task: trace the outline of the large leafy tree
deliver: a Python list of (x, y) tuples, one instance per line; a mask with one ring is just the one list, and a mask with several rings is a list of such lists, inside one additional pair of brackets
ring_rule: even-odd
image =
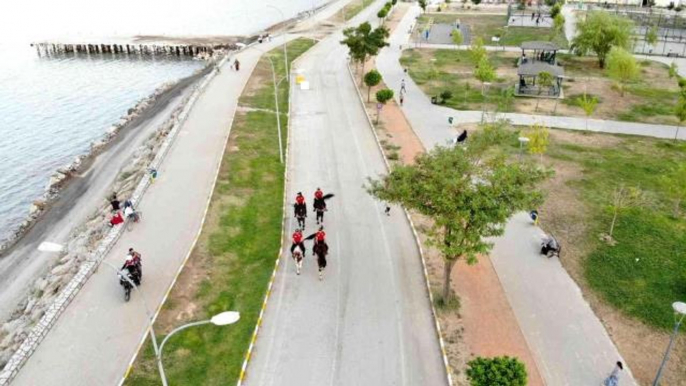
[(623, 97), (624, 95), (626, 84), (634, 80), (639, 76), (640, 72), (639, 66), (632, 54), (620, 47), (613, 47), (610, 51), (607, 57), (607, 71), (610, 78), (616, 81), (619, 85), (621, 96)]
[(471, 263), (475, 263), (479, 254), (488, 253), (492, 247), (489, 237), (501, 235), (504, 231), (504, 224), (513, 213), (519, 210), (530, 208), (542, 198), (535, 185), (545, 178), (546, 172), (529, 162), (514, 163), (509, 161), (501, 147), (515, 140), (515, 134), (506, 130), (504, 121), (485, 125), (470, 138), (469, 147), (438, 147), (417, 157), (414, 165), (398, 165), (387, 175), (378, 180), (370, 180), (367, 188), (369, 193), (381, 200), (400, 204), (409, 209), (417, 211), (433, 220), (429, 235), (429, 243), (438, 248), (444, 258), (443, 302), (450, 298), (450, 276), (455, 263), (459, 258)]
[(347, 28), (343, 32), (345, 38), (340, 42), (348, 47), (350, 56), (352, 60), (362, 65), (361, 77), (364, 75), (364, 64), (369, 57), (376, 56), (380, 49), (388, 45), (386, 41), (389, 35), (389, 30), (383, 26), (373, 29), (369, 23), (365, 22), (356, 27)]
[(578, 32), (572, 43), (572, 48), (575, 53), (579, 55), (585, 55), (589, 53), (594, 53), (598, 56), (599, 67), (604, 68), (607, 55), (613, 46), (629, 49), (631, 44), (631, 39), (633, 24), (629, 19), (602, 11), (592, 11), (588, 13), (587, 18), (577, 23), (577, 28)]

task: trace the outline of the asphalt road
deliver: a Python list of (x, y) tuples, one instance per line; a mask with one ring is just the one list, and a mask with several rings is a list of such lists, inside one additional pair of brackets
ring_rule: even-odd
[[(384, 216), (382, 204), (369, 196), (362, 187), (366, 179), (385, 173), (384, 163), (346, 68), (347, 51), (339, 43), (341, 34), (334, 34), (318, 44), (301, 58), (293, 69), (303, 69), (311, 90), (294, 89), (292, 103), (290, 154), (288, 164), (289, 182), (287, 188), (289, 200), (299, 191), (304, 192), (311, 210), (312, 194), (317, 187), (336, 196), (329, 201), (325, 221), (330, 254), (323, 281), (318, 280), (316, 260), (312, 259), (310, 242), (302, 275), (297, 275), (291, 258), (282, 259), (260, 333), (247, 372), (246, 384), (251, 385), (443, 385), (446, 380), (418, 252), (409, 226), (399, 208), (394, 208), (390, 217)], [(355, 25), (365, 18), (375, 17), (378, 3), (356, 18)], [(285, 238), (289, 237), (296, 224), (289, 209)], [(311, 214), (307, 221), (306, 235), (316, 228)], [(289, 256), (290, 242), (285, 242), (284, 255)]]
[[(132, 232), (126, 232), (105, 259), (116, 266), (122, 264), (128, 247), (133, 247), (142, 254), (144, 274), (141, 290), (151, 308), (155, 308), (159, 304), (192, 245), (201, 224), (229, 132), (237, 101), (252, 70), (262, 53), (254, 49), (249, 49), (240, 54), (241, 71), (237, 73), (225, 65), (219, 75), (209, 84), (192, 109), (161, 167), (159, 177), (147, 192), (139, 206), (145, 216)], [(124, 302), (122, 289), (114, 272), (103, 265), (88, 281), (20, 372), (12, 385), (48, 386), (57, 385), (84, 386), (118, 384), (147, 329), (148, 323), (141, 296), (133, 292), (131, 302)], [(259, 50), (267, 50), (278, 45), (276, 39), (270, 43), (262, 44)]]

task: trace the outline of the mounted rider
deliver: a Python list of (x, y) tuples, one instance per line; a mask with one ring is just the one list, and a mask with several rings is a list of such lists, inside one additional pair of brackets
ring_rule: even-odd
[(301, 251), (304, 257), (305, 253), (305, 249), (303, 237), (302, 232), (300, 229), (296, 229), (292, 236), (292, 245), (290, 249), (292, 255), (294, 252), (296, 247), (300, 248)]
[(327, 210), (326, 205), (326, 198), (323, 191), (318, 187), (314, 194), (314, 199), (313, 206), (316, 213), (317, 224), (323, 223), (323, 219), (324, 213)]
[(140, 284), (142, 277), (142, 265), (141, 254), (137, 252), (132, 248), (129, 248), (128, 254), (126, 255), (126, 259), (121, 269), (126, 270), (130, 273), (132, 277), (132, 281), (138, 286)]
[(298, 192), (296, 196), (296, 201), (294, 205), (294, 215), (298, 221), (299, 226), (304, 230), (305, 224), (305, 219), (307, 216), (307, 208), (304, 197), (301, 192)]

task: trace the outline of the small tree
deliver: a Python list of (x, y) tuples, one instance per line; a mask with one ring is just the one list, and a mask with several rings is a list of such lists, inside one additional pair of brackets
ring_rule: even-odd
[(585, 92), (582, 98), (579, 99), (579, 105), (583, 110), (585, 114), (586, 118), (586, 131), (588, 131), (588, 121), (590, 117), (594, 112), (596, 108), (598, 101), (597, 97), (593, 96), (589, 98)]
[(539, 155), (540, 161), (542, 164), (543, 160), (542, 158), (547, 149), (549, 142), (549, 132), (548, 128), (544, 125), (539, 123), (535, 123), (529, 127), (529, 128), (524, 134), (525, 137), (529, 138), (528, 148), (530, 154), (535, 154)]
[(356, 27), (346, 28), (343, 32), (345, 38), (340, 43), (348, 47), (350, 56), (352, 60), (362, 65), (361, 77), (364, 77), (364, 67), (366, 60), (370, 57), (376, 56), (381, 48), (388, 46), (386, 39), (389, 35), (389, 30), (383, 26), (373, 29), (369, 23), (365, 22)]
[(397, 4), (397, 0), (391, 0), (392, 7), (393, 6), (395, 6)]
[(450, 275), (457, 259), (465, 259), (470, 263), (475, 263), (478, 255), (488, 253), (492, 247), (492, 242), (487, 238), (501, 235), (504, 231), (504, 224), (515, 211), (531, 207), (540, 201), (541, 195), (535, 186), (545, 178), (545, 172), (529, 162), (518, 163), (509, 161), (498, 145), (503, 145), (513, 140), (513, 135), (505, 130), (503, 121), (485, 126), (470, 137), (470, 145), (457, 151), (451, 147), (436, 146), (431, 152), (420, 154), (413, 165), (398, 165), (379, 180), (370, 180), (367, 189), (370, 194), (383, 201), (401, 204), (408, 209), (415, 210), (431, 219), (432, 225), (428, 234), (430, 243), (440, 251), (445, 260), (442, 302), (450, 299)]
[(564, 16), (560, 13), (553, 18), (553, 26), (554, 30), (558, 33), (562, 33), (564, 30), (565, 20)]
[(536, 104), (535, 111), (537, 111), (540, 100), (540, 96), (544, 88), (549, 90), (553, 85), (554, 80), (553, 75), (548, 72), (544, 71), (537, 74), (538, 92), (539, 98), (537, 98), (537, 102)]
[(645, 42), (653, 46), (657, 43), (658, 37), (658, 30), (657, 26), (651, 26), (653, 27), (649, 28), (645, 36)]
[[(394, 94), (393, 90), (387, 89), (383, 89), (376, 92), (376, 99), (382, 106), (386, 104), (387, 102), (393, 98)], [(379, 121), (380, 109), (377, 109), (377, 116), (376, 123), (378, 124)]]
[(599, 66), (604, 69), (606, 57), (612, 47), (630, 48), (633, 24), (629, 19), (602, 11), (590, 11), (584, 21), (583, 19), (577, 23), (577, 34), (574, 38), (572, 44), (573, 51), (578, 55), (585, 55), (591, 52), (595, 53), (598, 57)]
[(474, 73), (475, 78), (481, 82), (482, 86), (481, 91), (483, 97), (484, 91), (484, 84), (488, 82), (492, 82), (496, 76), (495, 70), (486, 57), (485, 56), (481, 58), (476, 67)]
[(471, 385), (472, 386), (491, 386), (495, 385), (502, 386), (527, 386), (527, 373), (525, 365), (517, 359), (512, 357), (505, 356), (503, 357), (487, 358), (479, 357), (469, 362), (466, 373)]
[(487, 58), (487, 52), (484, 46), (484, 42), (482, 38), (476, 38), (472, 44), (469, 51), (470, 56), (473, 62), (478, 64), (483, 58)]
[(623, 184), (620, 184), (613, 192), (611, 198), (612, 200), (609, 207), (613, 215), (607, 240), (612, 241), (613, 232), (615, 228), (616, 221), (620, 213), (629, 208), (640, 205), (643, 200), (643, 194), (640, 189), (633, 187), (627, 187)]
[(675, 107), (675, 115), (679, 122), (676, 129), (674, 141), (678, 140), (680, 128), (686, 120), (686, 97), (683, 91), (680, 95), (676, 106)]
[(458, 46), (462, 44), (463, 42), (463, 36), (460, 30), (456, 29), (452, 31), (452, 42), (456, 45)]
[(668, 69), (668, 75), (670, 79), (673, 78), (678, 77), (678, 68), (677, 64), (673, 61), (670, 65)]
[(498, 102), (498, 110), (505, 112), (510, 111), (514, 102), (515, 90), (514, 86), (510, 86), (501, 90), (501, 96)]
[(427, 2), (426, 0), (419, 0), (419, 5), (423, 12), (426, 12)]
[(472, 3), (476, 6), (478, 6), (481, 2), (481, 0), (471, 0)]
[(388, 12), (386, 8), (383, 8), (378, 11), (377, 16), (380, 20), (381, 18), (381, 22), (383, 25), (384, 20), (388, 14)]
[(440, 97), (443, 104), (453, 97), (453, 93), (449, 90), (444, 90), (446, 91), (441, 92)]
[(376, 69), (373, 69), (366, 74), (365, 74), (364, 78), (364, 82), (368, 87), (368, 102), (370, 102), (370, 98), (371, 88), (378, 85), (382, 80), (382, 76), (381, 75)]
[(636, 61), (633, 55), (622, 48), (618, 47), (613, 47), (609, 53), (607, 59), (607, 71), (610, 78), (618, 82), (621, 95), (623, 98), (626, 84), (636, 79), (640, 72), (639, 66)]
[(551, 8), (550, 13), (550, 17), (554, 19), (555, 17), (561, 13), (561, 7), (559, 3), (555, 3)]

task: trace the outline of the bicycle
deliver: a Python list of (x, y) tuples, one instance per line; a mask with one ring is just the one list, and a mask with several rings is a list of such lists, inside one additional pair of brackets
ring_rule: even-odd
[(142, 219), (142, 212), (140, 211), (134, 211), (133, 213), (129, 215), (126, 219), (126, 225), (127, 231), (132, 231), (133, 227), (133, 223), (139, 223)]

